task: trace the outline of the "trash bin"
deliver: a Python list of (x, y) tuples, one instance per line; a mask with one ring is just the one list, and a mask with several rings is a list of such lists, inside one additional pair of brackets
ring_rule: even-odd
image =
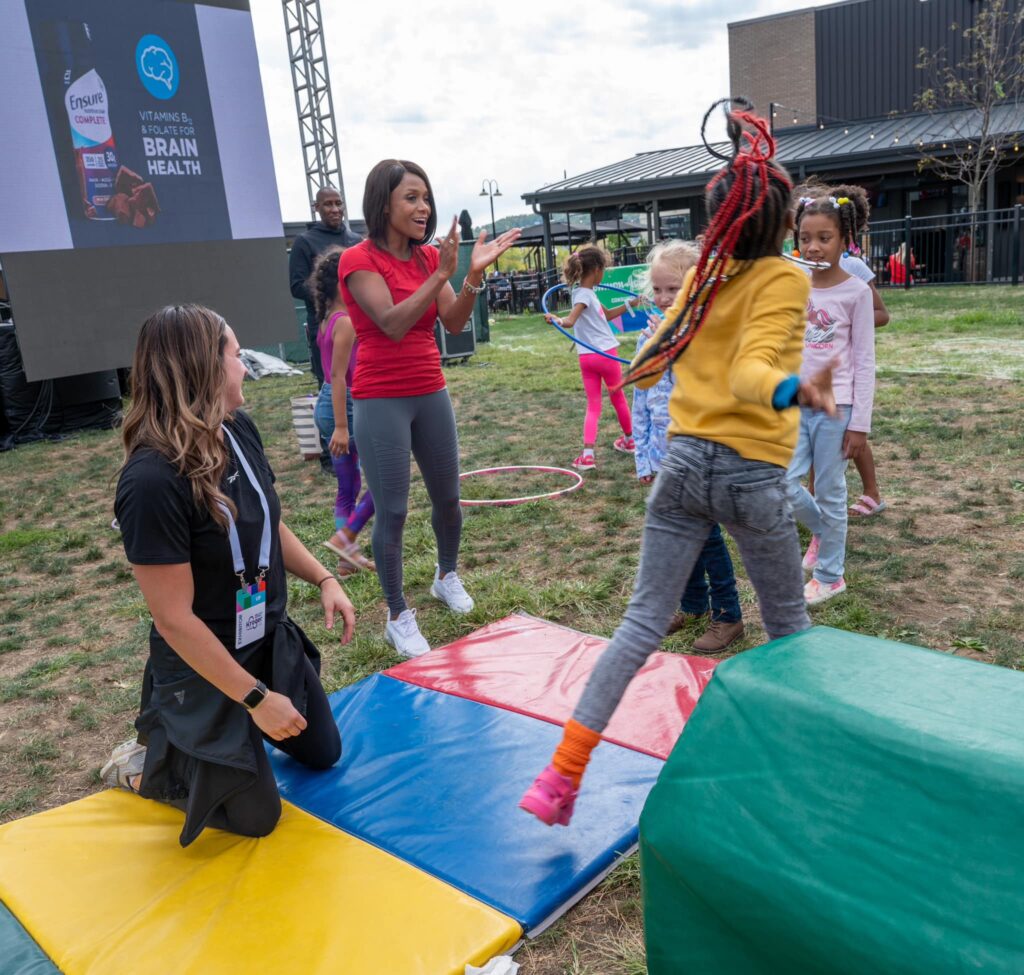
[(313, 393), (294, 397), (290, 399), (293, 425), (298, 441), (299, 452), (305, 460), (313, 460), (319, 458), (321, 453), (320, 435), (315, 422), (314, 413), (317, 397)]

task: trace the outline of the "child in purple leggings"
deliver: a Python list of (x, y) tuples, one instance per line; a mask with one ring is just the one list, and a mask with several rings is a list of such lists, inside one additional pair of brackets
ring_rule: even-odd
[(325, 379), (316, 404), (315, 419), (323, 441), (329, 450), (338, 486), (334, 509), (335, 534), (324, 545), (339, 557), (339, 572), (346, 575), (362, 570), (375, 571), (375, 566), (361, 551), (357, 539), (359, 533), (374, 513), (374, 502), (369, 489), (360, 496), (362, 482), (357, 447), (351, 435), (353, 405), (349, 390), (356, 362), (358, 344), (352, 324), (338, 291), (338, 265), (343, 249), (335, 248), (323, 253), (315, 263), (309, 290), (313, 296), (320, 323), (317, 338)]

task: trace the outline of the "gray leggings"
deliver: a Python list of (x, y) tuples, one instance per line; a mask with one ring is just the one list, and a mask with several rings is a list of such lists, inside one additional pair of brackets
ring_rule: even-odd
[(359, 399), (354, 400), (354, 429), (362, 467), (376, 506), (372, 538), (372, 547), (379, 579), (390, 611), (394, 616), (407, 608), (403, 590), (402, 548), (410, 485), (410, 451), (417, 463), (432, 505), (432, 524), (437, 543), (439, 568), (442, 574), (455, 570), (461, 537), (462, 513), (460, 504), (458, 439), (454, 414), (447, 388), (431, 394), (411, 397)]
[(723, 524), (735, 540), (760, 605), (764, 627), (770, 640), (809, 628), (810, 622), (804, 601), (800, 546), (795, 522), (786, 494), (784, 467), (746, 459), (725, 445), (689, 437), (672, 438), (647, 503), (640, 564), (633, 594), (623, 620), (591, 674), (572, 718), (595, 732), (603, 731), (634, 675), (662, 641), (694, 565), (715, 523)]

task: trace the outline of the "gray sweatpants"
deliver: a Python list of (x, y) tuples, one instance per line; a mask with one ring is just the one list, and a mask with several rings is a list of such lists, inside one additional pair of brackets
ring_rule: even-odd
[(647, 503), (640, 564), (634, 590), (622, 622), (596, 665), (572, 718), (597, 733), (604, 730), (633, 676), (662, 641), (696, 561), (715, 522), (723, 524), (735, 540), (749, 578), (757, 594), (764, 626), (771, 640), (810, 627), (803, 594), (803, 577), (798, 533), (786, 493), (785, 468), (765, 462), (747, 460), (725, 445), (689, 437), (672, 438)]
[(416, 460), (432, 505), (432, 524), (438, 547), (438, 563), (442, 574), (455, 570), (461, 537), (462, 513), (460, 504), (458, 440), (454, 414), (447, 388), (431, 394), (411, 397), (360, 399), (354, 400), (354, 435), (359, 447), (360, 462), (374, 500), (376, 510), (372, 536), (372, 547), (379, 579), (390, 611), (394, 616), (407, 608), (403, 590), (403, 530), (407, 515), (410, 484), (410, 452)]

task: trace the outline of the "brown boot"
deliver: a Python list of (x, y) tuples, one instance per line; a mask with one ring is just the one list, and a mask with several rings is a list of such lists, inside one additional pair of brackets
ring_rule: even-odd
[(669, 625), (666, 636), (673, 635), (689, 623), (706, 618), (709, 613), (697, 614), (693, 614), (680, 612), (676, 612), (673, 617)]
[(698, 653), (717, 653), (724, 650), (744, 635), (745, 629), (742, 621), (730, 622), (715, 620), (710, 623), (704, 634), (693, 643), (693, 650)]

